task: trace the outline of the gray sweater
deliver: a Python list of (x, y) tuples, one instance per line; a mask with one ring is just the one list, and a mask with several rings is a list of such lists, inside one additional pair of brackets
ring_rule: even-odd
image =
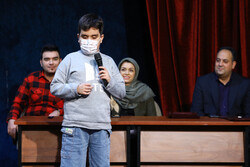
[[(99, 70), (93, 55), (89, 56), (84, 55), (79, 49), (79, 51), (68, 54), (63, 60), (58, 67), (54, 77), (52, 81), (50, 89), (52, 94), (56, 96), (64, 99), (64, 117), (63, 121), (62, 126), (75, 127), (79, 127), (89, 129), (111, 129), (110, 108), (110, 94), (117, 98), (123, 98), (126, 94), (124, 81), (115, 63), (112, 58), (101, 53), (103, 65), (108, 71), (111, 78), (110, 81), (106, 87), (103, 86), (102, 81), (99, 77)], [(91, 83), (93, 87), (91, 93), (87, 96), (79, 95), (77, 92), (77, 86), (82, 83)]]

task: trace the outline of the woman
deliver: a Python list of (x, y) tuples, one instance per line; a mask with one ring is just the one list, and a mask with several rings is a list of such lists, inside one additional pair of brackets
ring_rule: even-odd
[(115, 97), (115, 101), (119, 104), (119, 112), (121, 116), (156, 116), (156, 112), (155, 103), (153, 98), (155, 95), (151, 89), (150, 87), (149, 87), (145, 84), (137, 80), (139, 72), (139, 67), (137, 63), (134, 59), (130, 58), (125, 58), (119, 63), (118, 67), (123, 78), (125, 82), (126, 90), (126, 96), (122, 99), (116, 99)]

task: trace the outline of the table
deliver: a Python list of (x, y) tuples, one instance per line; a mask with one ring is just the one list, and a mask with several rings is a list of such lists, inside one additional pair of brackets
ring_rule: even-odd
[[(111, 135), (111, 149), (110, 156), (111, 166), (156, 166), (189, 167), (193, 166), (198, 167), (202, 167), (217, 166), (224, 167), (228, 166), (232, 167), (249, 167), (249, 161), (250, 152), (249, 143), (249, 130), (250, 122), (246, 121), (229, 121), (224, 119), (203, 117), (196, 119), (172, 119), (164, 117), (150, 116), (145, 117), (141, 116), (125, 116), (118, 118), (112, 118), (112, 125), (113, 131)], [(61, 136), (60, 132), (62, 117), (54, 117), (52, 120), (44, 116), (25, 116), (14, 122), (19, 126), (18, 133), (18, 144), (19, 166), (28, 166), (32, 165), (49, 166), (59, 166), (60, 158)], [(135, 128), (137, 136), (136, 141), (137, 147), (131, 150), (131, 137), (130, 130)], [(137, 156), (135, 160), (130, 157), (131, 152), (137, 150)]]

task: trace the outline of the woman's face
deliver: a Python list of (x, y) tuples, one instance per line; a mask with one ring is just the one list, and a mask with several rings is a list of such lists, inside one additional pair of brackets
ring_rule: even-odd
[(133, 64), (128, 62), (124, 62), (124, 64), (123, 62), (120, 68), (120, 72), (125, 82), (126, 87), (127, 86), (130, 85), (133, 80), (135, 76), (135, 68)]

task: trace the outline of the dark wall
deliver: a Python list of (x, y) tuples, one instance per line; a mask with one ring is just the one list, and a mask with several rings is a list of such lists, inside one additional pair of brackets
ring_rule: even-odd
[(40, 52), (42, 46), (47, 43), (54, 43), (59, 46), (62, 58), (69, 53), (79, 49), (77, 41), (77, 24), (80, 17), (85, 14), (90, 12), (94, 12), (100, 15), (104, 21), (104, 40), (101, 46), (101, 52), (111, 56), (117, 64), (123, 58), (128, 56), (136, 59), (141, 68), (139, 78), (142, 81), (148, 84), (154, 91), (157, 96), (155, 100), (159, 100), (158, 91), (158, 86), (156, 78), (147, 19), (146, 7), (144, 1), (124, 0), (45, 0), (21, 0), (0, 0), (0, 80), (1, 78), (0, 87), (0, 109), (1, 119), (0, 130), (0, 166), (7, 166), (9, 167), (17, 165), (17, 153), (16, 149), (7, 133), (7, 125), (5, 121), (9, 109), (18, 87), (29, 73), (41, 69), (39, 64)]

